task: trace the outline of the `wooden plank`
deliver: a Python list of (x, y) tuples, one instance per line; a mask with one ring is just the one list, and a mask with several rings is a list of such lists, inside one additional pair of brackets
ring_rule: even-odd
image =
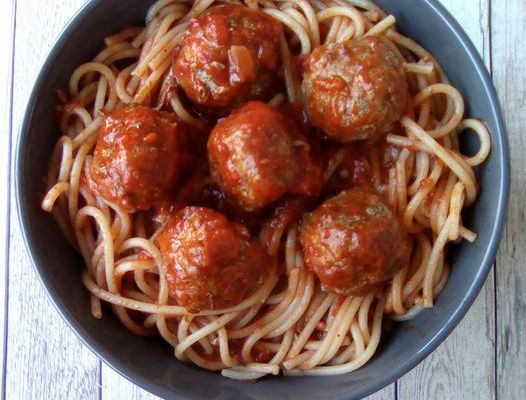
[[(3, 56), (4, 62), (0, 71), (0, 95), (2, 99), (7, 100), (0, 103), (0, 336), (0, 358), (3, 367), (5, 362), (6, 348), (6, 315), (7, 302), (6, 283), (8, 256), (8, 244), (10, 220), (9, 215), (9, 177), (11, 129), (12, 66), (14, 31), (15, 2), (1, 2), (0, 7), (0, 52)], [(2, 393), (4, 392), (4, 373), (0, 382)]]
[[(495, 381), (494, 374), (495, 366), (494, 343), (494, 274), (492, 270), (480, 294), (464, 319), (444, 343), (423, 362), (398, 382), (398, 399), (431, 399), (440, 398), (463, 399), (495, 399)], [(443, 4), (462, 25), (489, 66), (490, 57), (489, 28), (489, 0), (470, 1), (440, 0)]]
[[(99, 399), (98, 385), (100, 365), (96, 357), (80, 342), (51, 305), (37, 279), (26, 253), (17, 221), (13, 187), (12, 183), (11, 198), (11, 235), (9, 257), (8, 349), (6, 364), (6, 379), (5, 398), (10, 399)], [(38, 0), (18, 0), (17, 7), (14, 76), (13, 121), (13, 150), (17, 134), (29, 93), (39, 68), (53, 42), (67, 21), (82, 4), (83, 0), (54, 1)]]
[(491, 13), (492, 21), (492, 39), (494, 79), (504, 111), (511, 151), (511, 193), (507, 223), (497, 260), (498, 271), (497, 280), (497, 383), (497, 398), (502, 399), (526, 399), (526, 268), (526, 252), (524, 236), (526, 229), (526, 214), (524, 205), (526, 201), (526, 173), (524, 167), (526, 160), (526, 143), (524, 133), (526, 122), (525, 110), (526, 106), (525, 92), (526, 84), (526, 44), (523, 39), (526, 22), (526, 3), (522, 1), (493, 1)]

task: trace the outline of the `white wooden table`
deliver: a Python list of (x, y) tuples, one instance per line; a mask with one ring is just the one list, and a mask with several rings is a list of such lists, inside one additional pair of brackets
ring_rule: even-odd
[[(369, 399), (401, 400), (418, 399), (492, 399), (513, 400), (526, 399), (526, 186), (526, 137), (522, 134), (526, 125), (526, 41), (523, 36), (526, 23), (526, 0), (441, 0), (460, 22), (479, 50), (492, 74), (502, 102), (507, 123), (512, 157), (512, 193), (508, 221), (495, 266), (477, 300), (457, 329), (434, 353), (408, 374)], [(37, 73), (53, 42), (65, 24), (86, 0), (0, 0), (0, 334), (0, 357), (2, 364), (2, 396), (7, 399), (150, 399), (156, 398), (115, 373), (92, 354), (66, 325), (50, 303), (37, 279), (25, 250), (16, 213), (13, 177), (15, 145), (26, 102)]]

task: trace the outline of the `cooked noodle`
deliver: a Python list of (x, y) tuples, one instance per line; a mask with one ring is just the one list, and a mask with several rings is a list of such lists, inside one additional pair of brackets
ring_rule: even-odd
[[(87, 266), (82, 275), (83, 282), (91, 294), (93, 316), (102, 318), (101, 301), (111, 304), (117, 317), (133, 333), (141, 335), (159, 334), (173, 347), (177, 358), (210, 370), (220, 370), (225, 377), (248, 380), (283, 371), (287, 375), (326, 375), (348, 373), (364, 365), (374, 354), (380, 342), (383, 319), (408, 320), (432, 304), (448, 279), (449, 267), (444, 258), (444, 249), (448, 242), (463, 238), (473, 242), (477, 235), (462, 225), (461, 210), (475, 201), (478, 189), (473, 167), (481, 164), (488, 155), (491, 145), (489, 132), (482, 121), (464, 118), (464, 102), (458, 90), (451, 85), (433, 56), (413, 41), (395, 32), (395, 19), (367, 0), (245, 0), (247, 6), (260, 9), (286, 26), (281, 52), (285, 91), (269, 102), (276, 106), (287, 100), (292, 103), (301, 101), (300, 84), (292, 72), (292, 56), (308, 53), (321, 43), (346, 40), (364, 35), (383, 35), (393, 41), (406, 59), (405, 72), (412, 79), (413, 113), (402, 118), (403, 133), (388, 133), (387, 142), (399, 149), (396, 161), (389, 171), (388, 198), (414, 239), (411, 261), (386, 286), (363, 296), (340, 297), (322, 290), (314, 274), (304, 267), (296, 225), (285, 231), (269, 228), (261, 232), (261, 243), (273, 257), (273, 265), (262, 286), (235, 307), (192, 314), (176, 303), (168, 294), (164, 263), (154, 236), (146, 237), (143, 212), (129, 214), (82, 187), (81, 175), (90, 163), (103, 113), (114, 109), (121, 104), (140, 103), (156, 107), (165, 101), (181, 119), (191, 126), (200, 126), (201, 122), (172, 91), (168, 95), (172, 51), (190, 19), (218, 2), (209, 1), (160, 0), (151, 7), (146, 17), (146, 26), (130, 28), (105, 39), (105, 47), (92, 61), (78, 67), (71, 76), (67, 96), (69, 100), (61, 109), (60, 122), (61, 136), (52, 155), (47, 194), (42, 202), (43, 209), (54, 214), (60, 227), (79, 249)], [(458, 135), (468, 129), (473, 131), (481, 143), (474, 156), (460, 155)], [(324, 176), (327, 180), (338, 167), (344, 154), (335, 153)], [(270, 352), (270, 361), (262, 363), (256, 359), (254, 349)], [(147, 260), (138, 256), (139, 251), (151, 257)], [(377, 172), (376, 183), (381, 183)]]

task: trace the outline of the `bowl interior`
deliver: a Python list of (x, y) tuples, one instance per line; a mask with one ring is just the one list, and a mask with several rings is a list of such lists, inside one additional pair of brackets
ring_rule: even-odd
[[(474, 244), (462, 243), (451, 248), (449, 253), (453, 266), (449, 281), (434, 307), (408, 322), (394, 324), (392, 330), (384, 336), (376, 356), (363, 368), (349, 375), (318, 378), (284, 378), (264, 379), (255, 384), (240, 383), (177, 361), (168, 345), (157, 339), (145, 339), (133, 336), (107, 311), (101, 321), (91, 318), (89, 297), (79, 277), (84, 263), (62, 236), (52, 217), (42, 211), (39, 205), (49, 158), (59, 133), (54, 116), (55, 88), (66, 87), (70, 75), (78, 65), (91, 59), (102, 45), (103, 38), (129, 25), (142, 23), (147, 9), (153, 1), (137, 0), (92, 0), (76, 17), (59, 39), (42, 70), (29, 103), (19, 142), (16, 173), (19, 212), (27, 246), (40, 277), (58, 309), (87, 345), (109, 364), (137, 384), (163, 397), (228, 399), (233, 398), (258, 399), (340, 399), (358, 398), (379, 389), (405, 373), (433, 350), (456, 325), (472, 303), (487, 275), (497, 247), (507, 202), (508, 174), (508, 149), (497, 98), (489, 77), (470, 41), (443, 8), (436, 1), (377, 0), (378, 4), (396, 16), (401, 32), (415, 39), (434, 54), (453, 83), (464, 94), (467, 115), (485, 118), (492, 133), (493, 147), (490, 157), (477, 174), (482, 189), (477, 203), (464, 214), (465, 224), (480, 235)], [(474, 151), (479, 145), (472, 135), (464, 134), (462, 144), (468, 153)]]

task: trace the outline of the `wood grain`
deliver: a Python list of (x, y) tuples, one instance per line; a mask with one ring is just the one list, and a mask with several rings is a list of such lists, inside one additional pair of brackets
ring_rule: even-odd
[[(9, 165), (11, 149), (11, 101), (0, 101), (0, 224), (0, 340), (0, 359), (3, 366), (6, 344), (6, 334), (5, 329), (7, 301), (6, 283), (8, 259), (9, 233), (10, 226), (9, 213)], [(0, 73), (0, 98), (6, 100), (11, 99), (12, 85), (12, 51), (14, 36), (15, 2), (1, 2), (0, 7), (0, 52), (3, 56), (5, 62), (1, 64)], [(4, 373), (2, 375), (0, 386), (4, 394)]]
[[(466, 316), (445, 342), (426, 359), (408, 374), (398, 381), (398, 400), (447, 398), (454, 399), (494, 399), (495, 380), (494, 375), (495, 366), (494, 343), (494, 279), (492, 270), (480, 294)], [(490, 67), (489, 0), (473, 1), (441, 0), (444, 5), (462, 25), (483, 57), (488, 67)]]
[[(9, 283), (8, 332), (6, 371), (6, 385), (5, 398), (10, 399), (99, 399), (99, 361), (75, 336), (48, 301), (27, 257), (16, 215), (14, 192), (12, 184), (11, 197), (11, 235), (9, 257)], [(57, 1), (51, 2), (44, 0), (18, 0), (17, 5), (17, 17), (14, 66), (13, 129), (13, 143), (15, 143), (19, 126), (29, 94), (37, 73), (51, 45), (66, 22), (83, 2), (79, 0)]]
[(524, 40), (524, 28), (526, 24), (526, 3), (522, 1), (501, 1), (492, 3), (492, 54), (495, 83), (502, 103), (507, 124), (511, 155), (511, 193), (507, 224), (497, 260), (497, 285), (496, 290), (498, 312), (497, 317), (497, 398), (502, 399), (526, 399), (526, 248), (525, 243), (526, 221), (526, 174), (524, 166), (526, 161), (526, 142), (524, 131), (526, 124), (526, 44)]

